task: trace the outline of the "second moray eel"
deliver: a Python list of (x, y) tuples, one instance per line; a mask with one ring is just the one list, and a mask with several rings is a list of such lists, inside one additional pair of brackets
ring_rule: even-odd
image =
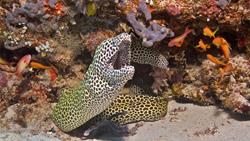
[[(113, 121), (119, 124), (123, 124), (143, 120), (157, 120), (167, 112), (167, 103), (164, 98), (144, 96), (135, 96), (119, 95), (119, 92), (128, 80), (132, 79), (134, 72), (134, 67), (130, 65), (131, 55), (136, 57), (132, 58), (132, 61), (149, 64), (166, 68), (167, 66), (167, 60), (158, 52), (153, 50), (145, 51), (144, 47), (134, 46), (130, 48), (131, 40), (131, 36), (126, 33), (122, 33), (122, 34), (104, 41), (97, 47), (93, 60), (89, 67), (84, 80), (76, 88), (62, 90), (61, 96), (57, 104), (53, 110), (52, 117), (53, 121), (59, 128), (65, 132), (68, 132), (84, 124), (92, 118), (100, 114), (102, 118), (109, 118)], [(113, 118), (110, 118), (117, 111), (126, 112)]]
[(97, 120), (102, 120), (107, 119), (111, 121), (117, 125), (122, 125), (135, 122), (142, 121), (154, 121), (159, 120), (167, 114), (168, 102), (167, 98), (160, 96), (156, 96), (140, 95), (134, 94), (131, 90), (127, 90), (127, 88), (124, 88), (122, 92), (121, 92), (107, 109), (96, 117), (96, 118), (100, 118)]

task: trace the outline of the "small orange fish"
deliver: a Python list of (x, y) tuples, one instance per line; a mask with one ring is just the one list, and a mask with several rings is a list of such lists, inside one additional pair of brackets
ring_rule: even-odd
[(204, 43), (202, 39), (201, 38), (197, 46), (194, 47), (199, 48), (197, 47), (201, 48), (203, 51), (207, 51), (205, 50), (210, 48), (210, 45)]
[(31, 67), (37, 69), (47, 69), (51, 68), (51, 67), (43, 65), (43, 64), (33, 61), (31, 61), (30, 64)]
[(55, 70), (57, 69), (52, 67), (48, 69), (46, 69), (46, 73), (47, 73), (52, 83), (54, 83), (57, 78), (58, 74), (57, 70)]
[(220, 47), (223, 52), (224, 56), (228, 61), (231, 53), (231, 51), (230, 53), (231, 48), (228, 42), (222, 37), (216, 37), (216, 39), (215, 37), (213, 41), (212, 41), (215, 46)]
[(225, 39), (221, 37), (218, 37), (214, 38), (212, 42), (215, 46), (219, 47), (223, 44), (223, 40), (225, 40)]
[(21, 77), (21, 75), (24, 70), (29, 64), (31, 60), (31, 55), (28, 54), (28, 55), (23, 56), (18, 62), (16, 66), (16, 75), (19, 77)]
[(222, 45), (221, 48), (223, 52), (224, 56), (227, 61), (229, 60), (231, 52), (230, 54), (230, 47), (226, 45)]
[(2, 65), (6, 65), (10, 63), (8, 62), (2, 58), (0, 56), (0, 64)]
[(216, 32), (220, 29), (218, 28), (214, 31), (212, 31), (207, 25), (203, 30), (203, 35), (206, 36), (210, 37), (211, 39), (211, 37), (215, 38), (215, 36)]
[(194, 30), (187, 28), (189, 27), (186, 27), (185, 32), (181, 35), (177, 37), (176, 37), (173, 39), (168, 43), (168, 47), (172, 47), (176, 46), (177, 47), (181, 47), (184, 41), (184, 40), (189, 33), (193, 31)]
[(212, 62), (218, 65), (222, 65), (224, 66), (227, 65), (223, 62), (217, 59), (217, 58), (210, 54), (207, 54), (207, 58)]

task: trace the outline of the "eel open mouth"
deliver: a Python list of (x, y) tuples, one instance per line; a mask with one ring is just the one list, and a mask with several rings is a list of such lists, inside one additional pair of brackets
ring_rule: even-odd
[(112, 69), (116, 69), (117, 70), (129, 65), (130, 65), (131, 56), (131, 52), (130, 48), (131, 42), (130, 40), (126, 40), (126, 39), (122, 41), (119, 45), (119, 49), (111, 58), (107, 63), (108, 68)]

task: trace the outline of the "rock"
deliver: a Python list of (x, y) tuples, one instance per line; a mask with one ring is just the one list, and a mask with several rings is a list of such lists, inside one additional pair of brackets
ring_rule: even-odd
[(25, 131), (20, 133), (10, 132), (6, 132), (0, 133), (0, 140), (3, 141), (60, 141), (60, 139), (53, 137), (48, 137), (47, 135), (39, 133), (40, 134), (34, 135), (32, 133)]

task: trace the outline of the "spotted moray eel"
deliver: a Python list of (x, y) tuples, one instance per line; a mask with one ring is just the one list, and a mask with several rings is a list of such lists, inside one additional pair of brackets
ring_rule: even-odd
[[(52, 114), (52, 119), (57, 126), (64, 132), (68, 132), (84, 124), (92, 118), (97, 116), (98, 117), (110, 119), (117, 124), (124, 124), (137, 121), (144, 120), (150, 121), (159, 119), (159, 118), (166, 114), (167, 106), (167, 100), (161, 97), (154, 97), (138, 95), (119, 95), (119, 91), (124, 87), (125, 83), (133, 77), (134, 73), (134, 67), (130, 65), (130, 60), (141, 63), (144, 63), (159, 66), (163, 68), (167, 68), (167, 60), (158, 52), (149, 48), (145, 50), (141, 47), (136, 46), (131, 46), (131, 35), (125, 33), (121, 33), (115, 37), (103, 41), (97, 48), (92, 62), (87, 70), (85, 78), (79, 85), (72, 88), (63, 90), (58, 102), (54, 108)], [(119, 112), (125, 113), (111, 118), (110, 117)], [(142, 61), (143, 59), (148, 61)]]
[(153, 121), (158, 120), (165, 116), (167, 112), (168, 100), (165, 98), (161, 96), (138, 95), (134, 93), (134, 92), (130, 90), (126, 90), (128, 88), (125, 88), (125, 92), (124, 91), (120, 93), (107, 109), (106, 109), (100, 114), (91, 120), (95, 120), (95, 122), (107, 119), (111, 121), (117, 125), (123, 125), (134, 122), (143, 121)]

